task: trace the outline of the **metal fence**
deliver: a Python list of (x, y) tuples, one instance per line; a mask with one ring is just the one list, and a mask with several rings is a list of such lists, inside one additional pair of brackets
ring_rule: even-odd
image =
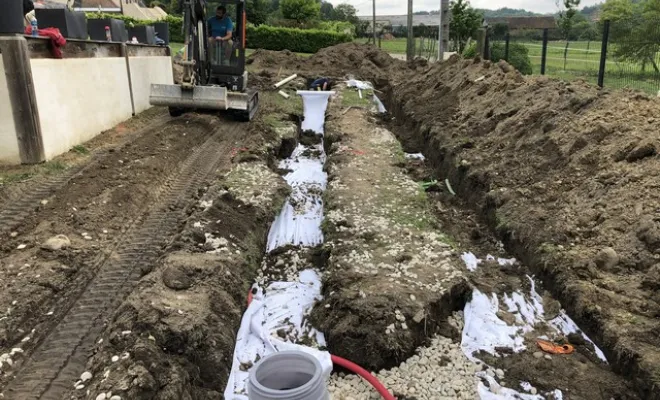
[(484, 48), (484, 57), (494, 60), (504, 59), (513, 64), (524, 73), (547, 75), (569, 80), (580, 79), (605, 87), (638, 89), (655, 95), (660, 93), (660, 20), (656, 21), (603, 21), (598, 24), (598, 36), (593, 40), (553, 40), (556, 33), (546, 29), (522, 34), (513, 31), (497, 35), (492, 32), (488, 34), (487, 44)]

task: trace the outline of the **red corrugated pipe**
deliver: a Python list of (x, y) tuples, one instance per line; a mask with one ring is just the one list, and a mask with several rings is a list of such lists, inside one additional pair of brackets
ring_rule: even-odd
[[(396, 400), (396, 399), (379, 380), (366, 370), (354, 363), (339, 356), (331, 355), (331, 359), (334, 364), (342, 367), (360, 376), (365, 380), (386, 400)], [(248, 293), (247, 302), (249, 306), (253, 298), (252, 288)]]

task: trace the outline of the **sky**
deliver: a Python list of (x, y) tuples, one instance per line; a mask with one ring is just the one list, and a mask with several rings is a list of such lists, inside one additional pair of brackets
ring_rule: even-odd
[[(471, 5), (476, 8), (495, 9), (504, 7), (515, 8), (522, 8), (531, 11), (541, 13), (553, 13), (558, 11), (555, 0), (470, 0)], [(402, 15), (407, 13), (407, 0), (376, 0), (377, 15)], [(329, 0), (335, 5), (342, 3), (349, 3), (356, 7), (358, 11), (357, 15), (371, 15), (372, 11), (372, 0)], [(427, 11), (439, 9), (440, 0), (413, 0), (414, 11)], [(604, 0), (581, 0), (581, 6), (590, 6), (601, 2)]]

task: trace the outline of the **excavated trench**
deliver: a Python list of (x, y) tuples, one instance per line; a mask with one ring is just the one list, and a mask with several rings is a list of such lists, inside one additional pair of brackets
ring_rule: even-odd
[[(504, 399), (513, 398), (536, 398), (525, 392), (530, 382), (555, 398), (551, 388), (563, 389), (563, 398), (606, 399), (655, 399), (657, 394), (645, 384), (637, 385), (623, 376), (644, 380), (644, 372), (637, 369), (636, 361), (606, 346), (611, 342), (603, 340), (603, 320), (596, 314), (580, 308), (580, 299), (566, 286), (571, 284), (560, 275), (560, 270), (548, 268), (547, 262), (524, 237), (503, 224), (498, 213), (499, 202), (492, 196), (488, 175), (474, 172), (459, 154), (461, 149), (439, 143), (435, 128), (405, 112), (401, 99), (390, 86), (380, 88), (385, 92), (385, 103), (390, 114), (381, 120), (398, 138), (406, 152), (412, 154), (423, 154), (422, 161), (409, 161), (405, 167), (416, 180), (436, 182), (428, 189), (430, 204), (441, 224), (455, 238), (481, 254), (463, 253), (462, 257), (468, 268), (474, 273), (470, 280), (476, 290), (466, 308), (464, 318), (478, 307), (489, 308), (488, 297), (478, 290), (495, 293), (517, 312), (522, 314), (525, 323), (544, 321), (567, 334), (565, 339), (578, 346), (573, 360), (558, 363), (554, 361), (543, 366), (531, 353), (512, 354), (511, 349), (495, 348), (488, 351), (478, 346), (475, 355), (483, 362), (505, 370), (508, 386), (521, 393), (509, 392), (502, 384), (496, 398), (479, 390), (482, 398)], [(560, 312), (544, 310), (558, 316), (554, 319), (543, 318), (543, 306), (548, 304), (548, 299)], [(481, 381), (492, 388), (498, 387), (492, 376), (480, 375)], [(454, 109), (438, 110), (438, 117), (453, 118)], [(510, 296), (516, 292), (526, 298), (519, 302), (512, 300)], [(603, 351), (590, 341), (589, 336), (599, 340)], [(515, 257), (517, 262), (509, 264), (505, 254)], [(514, 386), (516, 378), (523, 383), (523, 390)], [(492, 318), (502, 317), (494, 306)], [(497, 272), (489, 272), (486, 268), (497, 268)], [(465, 329), (463, 335), (463, 346), (466, 347)], [(579, 327), (573, 323), (569, 315), (573, 316)], [(598, 392), (588, 385), (598, 385)], [(516, 343), (511, 343), (509, 347), (516, 348)], [(502, 255), (493, 257), (489, 253)], [(487, 324), (480, 327), (487, 330)], [(541, 313), (535, 316), (540, 307)], [(603, 362), (606, 356), (609, 363)]]

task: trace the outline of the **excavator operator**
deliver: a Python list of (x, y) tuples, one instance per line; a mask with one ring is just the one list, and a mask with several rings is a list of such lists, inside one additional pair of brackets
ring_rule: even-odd
[(209, 49), (211, 62), (217, 65), (230, 65), (230, 60), (233, 47), (232, 34), (233, 36), (233, 23), (231, 19), (227, 14), (227, 9), (223, 6), (218, 6), (216, 10), (216, 15), (208, 20)]

